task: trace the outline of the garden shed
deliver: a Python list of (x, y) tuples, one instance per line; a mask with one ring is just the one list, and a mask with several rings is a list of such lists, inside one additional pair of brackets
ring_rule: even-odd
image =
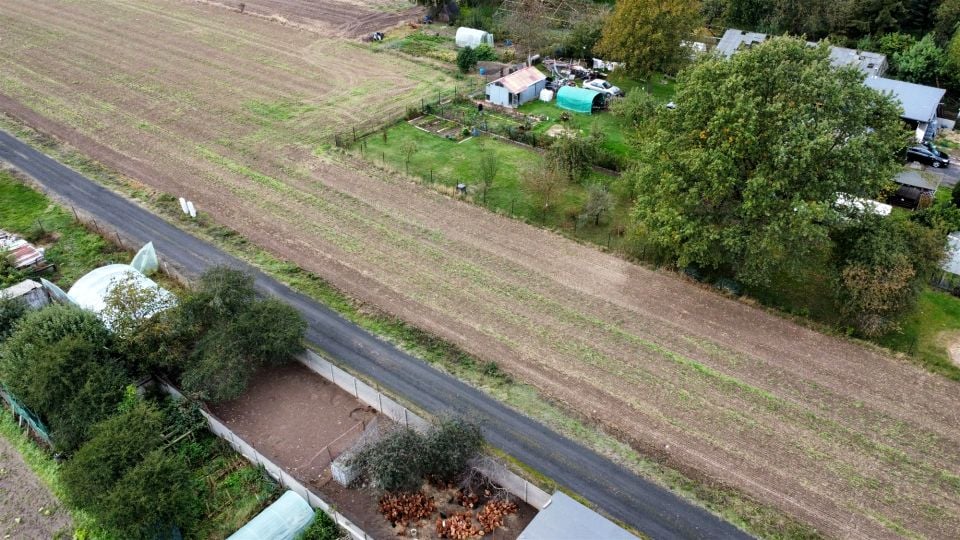
[(546, 88), (546, 76), (535, 67), (525, 67), (487, 84), (485, 92), (486, 100), (496, 105), (515, 108), (525, 103), (536, 99), (540, 96), (540, 92)]
[(594, 109), (600, 109), (603, 104), (603, 98), (600, 93), (592, 90), (570, 86), (562, 86), (556, 94), (557, 104), (560, 108), (580, 113), (591, 114)]
[(635, 536), (606, 518), (561, 492), (557, 491), (552, 495), (551, 499), (520, 534), (517, 540), (575, 540), (592, 539), (617, 540), (638, 540)]
[(486, 44), (492, 47), (494, 43), (493, 35), (483, 30), (476, 29), (465, 27), (459, 27), (455, 36), (455, 43), (457, 47), (464, 47), (475, 48), (482, 44)]

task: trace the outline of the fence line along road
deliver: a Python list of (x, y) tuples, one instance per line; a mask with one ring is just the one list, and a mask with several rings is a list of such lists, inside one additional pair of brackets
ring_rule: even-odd
[(491, 397), (374, 336), (318, 302), (291, 289), (218, 248), (179, 229), (127, 199), (112, 192), (4, 132), (0, 130), (0, 158), (34, 179), (46, 193), (80, 210), (109, 232), (118, 231), (132, 244), (151, 242), (177, 275), (197, 276), (213, 265), (226, 265), (251, 272), (261, 293), (273, 295), (295, 307), (308, 322), (307, 339), (323, 350), (328, 356), (395, 395), (403, 396), (419, 409), (431, 415), (457, 413), (482, 423), (487, 442), (597, 506), (600, 510), (657, 540), (675, 538), (748, 538), (746, 534), (721, 519), (572, 440), (523, 415)]

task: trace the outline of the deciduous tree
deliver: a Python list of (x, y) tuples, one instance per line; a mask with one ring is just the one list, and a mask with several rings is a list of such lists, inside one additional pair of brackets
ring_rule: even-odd
[(495, 152), (488, 149), (484, 149), (481, 155), (478, 166), (478, 178), (480, 182), (480, 186), (482, 191), (482, 200), (485, 205), (486, 203), (487, 194), (494, 182), (499, 169), (499, 157)]
[(587, 198), (582, 213), (582, 218), (593, 221), (595, 226), (599, 226), (601, 216), (612, 209), (614, 204), (614, 199), (610, 192), (603, 186), (598, 184), (591, 184), (588, 189)]
[(655, 245), (672, 250), (680, 267), (692, 264), (718, 269), (751, 284), (764, 284), (776, 270), (790, 270), (804, 256), (827, 245), (838, 192), (861, 197), (875, 196), (900, 167), (895, 153), (907, 142), (907, 134), (899, 120), (899, 105), (890, 98), (863, 86), (863, 74), (853, 68), (835, 69), (830, 65), (827, 46), (811, 47), (799, 39), (775, 38), (726, 59), (708, 59), (681, 74), (678, 82), (677, 109), (657, 116), (654, 132), (640, 147), (641, 161), (630, 176), (636, 183), (637, 202), (634, 215)]
[(628, 70), (643, 75), (648, 75), (657, 72), (675, 73), (688, 59), (688, 52), (681, 45), (681, 41), (687, 39), (700, 24), (700, 2), (695, 0), (618, 0), (613, 12), (603, 29), (601, 40), (596, 47), (598, 53), (608, 59), (623, 62)]

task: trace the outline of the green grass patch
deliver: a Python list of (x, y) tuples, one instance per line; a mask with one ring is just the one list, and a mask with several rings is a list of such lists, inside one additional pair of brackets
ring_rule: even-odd
[(250, 101), (244, 103), (243, 107), (257, 116), (265, 119), (280, 122), (293, 119), (306, 112), (313, 110), (313, 106), (298, 101), (283, 100), (274, 102)]
[(121, 251), (98, 235), (88, 231), (83, 225), (77, 222), (72, 214), (55, 205), (44, 195), (23, 184), (6, 171), (0, 171), (0, 200), (4, 201), (0, 215), (0, 228), (21, 235), (39, 247), (45, 247), (45, 258), (55, 265), (55, 273), (46, 277), (66, 289), (89, 270), (103, 265), (127, 260), (130, 255)]
[(431, 34), (422, 31), (418, 31), (410, 34), (398, 41), (396, 46), (398, 50), (409, 55), (435, 59), (447, 62), (451, 62), (455, 61), (456, 55), (453, 38)]
[(931, 289), (927, 289), (921, 293), (915, 309), (903, 322), (900, 330), (877, 339), (878, 344), (905, 353), (913, 358), (927, 369), (956, 381), (960, 381), (960, 368), (951, 362), (947, 350), (947, 346), (951, 340), (960, 340), (960, 299), (947, 293)]
[[(363, 157), (372, 163), (417, 177), (428, 183), (452, 189), (459, 183), (466, 183), (472, 190), (472, 201), (493, 211), (503, 213), (531, 223), (558, 230), (574, 238), (616, 248), (622, 240), (610, 231), (626, 222), (629, 209), (621, 206), (601, 216), (600, 226), (585, 220), (574, 221), (580, 213), (587, 196), (586, 186), (597, 182), (611, 187), (616, 178), (592, 172), (581, 182), (568, 185), (550, 211), (544, 214), (525, 189), (523, 179), (525, 175), (538, 174), (543, 167), (543, 155), (533, 149), (485, 135), (455, 142), (417, 128), (406, 122), (401, 122), (387, 129), (386, 142), (380, 133), (365, 138)], [(485, 199), (478, 189), (478, 165), (484, 152), (497, 154), (499, 165), (498, 173)], [(407, 142), (416, 144), (416, 151), (407, 163), (402, 149)], [(359, 145), (355, 145), (351, 151), (360, 156)]]

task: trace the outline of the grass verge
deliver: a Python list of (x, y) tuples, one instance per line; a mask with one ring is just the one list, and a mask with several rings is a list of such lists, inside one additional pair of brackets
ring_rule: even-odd
[[(627, 467), (641, 476), (673, 491), (679, 495), (708, 509), (752, 534), (764, 538), (802, 539), (819, 537), (815, 530), (774, 509), (736, 491), (695, 480), (644, 456), (591, 422), (580, 418), (576, 413), (551, 402), (531, 386), (514, 380), (494, 363), (483, 362), (448, 343), (341, 293), (321, 278), (289, 262), (280, 260), (251, 243), (234, 231), (214, 223), (209, 216), (202, 214), (195, 221), (184, 217), (175, 198), (169, 195), (157, 193), (131, 179), (122, 177), (68, 148), (8, 119), (0, 117), (0, 126), (55, 158), (103, 184), (137, 201), (145, 207), (193, 234), (223, 248), (227, 252), (254, 265), (283, 283), (334, 309), (346, 318), (416, 356), (476, 387), (523, 413)], [(521, 466), (533, 479), (548, 487), (555, 484), (526, 466)]]

